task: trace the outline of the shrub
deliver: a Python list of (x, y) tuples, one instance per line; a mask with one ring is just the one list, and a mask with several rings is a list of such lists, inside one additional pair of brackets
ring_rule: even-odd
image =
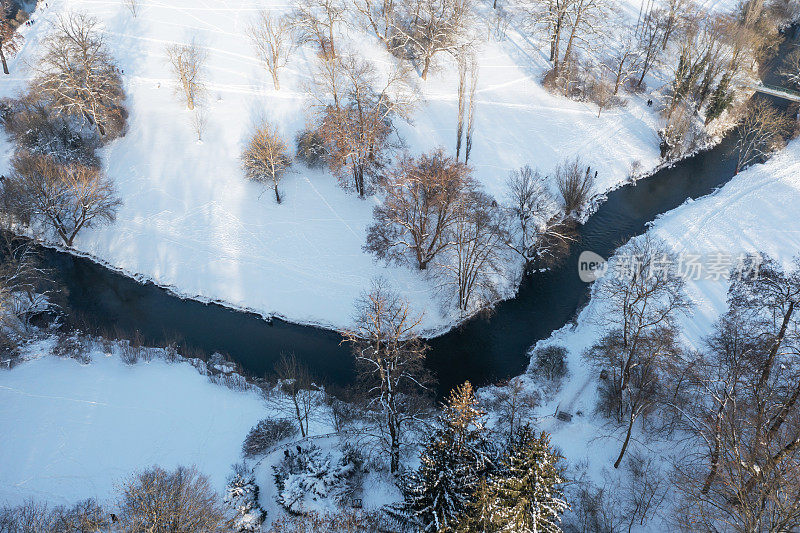
[(28, 501), (18, 506), (0, 508), (0, 532), (17, 533), (69, 533), (78, 532), (85, 533), (107, 531), (108, 524), (102, 508), (92, 498), (80, 502), (70, 507), (58, 506), (50, 510), (45, 503)]
[(75, 333), (70, 335), (60, 335), (53, 349), (53, 354), (59, 357), (67, 357), (72, 358), (83, 364), (87, 364), (91, 362), (90, 351), (90, 346), (86, 339)]
[(321, 134), (315, 130), (307, 129), (298, 133), (296, 137), (296, 154), (298, 159), (308, 167), (313, 168), (318, 168), (324, 166), (326, 162), (327, 153), (324, 144), (324, 140)]
[(238, 532), (254, 532), (261, 531), (261, 527), (266, 517), (266, 513), (258, 503), (259, 489), (252, 472), (247, 469), (242, 463), (233, 466), (234, 473), (229, 477), (224, 501), (232, 510), (235, 515), (234, 529)]
[(546, 378), (546, 379), (553, 380), (561, 379), (566, 373), (566, 360), (567, 350), (562, 346), (553, 345), (541, 348), (535, 351), (534, 356), (534, 367), (531, 372)]
[(246, 457), (251, 457), (262, 454), (279, 442), (291, 438), (297, 434), (297, 430), (294, 425), (289, 420), (283, 419), (264, 419), (259, 422), (249, 432), (243, 444), (243, 452)]
[(121, 485), (121, 495), (118, 507), (120, 528), (124, 531), (142, 531), (184, 533), (226, 531), (233, 527), (233, 520), (210, 486), (208, 479), (193, 468), (179, 467), (173, 471), (168, 471), (156, 466), (134, 475)]
[(349, 483), (357, 468), (351, 461), (351, 456), (346, 455), (336, 459), (330, 454), (323, 455), (318, 447), (311, 445), (305, 448), (297, 446), (295, 450), (285, 450), (283, 460), (273, 467), (278, 494), (276, 501), (291, 513), (324, 512), (334, 511), (348, 493)]
[(567, 160), (558, 166), (556, 172), (556, 179), (558, 187), (563, 203), (564, 212), (568, 215), (581, 209), (590, 198), (596, 176), (596, 172), (592, 175), (591, 168), (587, 166), (585, 170), (579, 158), (572, 160)]

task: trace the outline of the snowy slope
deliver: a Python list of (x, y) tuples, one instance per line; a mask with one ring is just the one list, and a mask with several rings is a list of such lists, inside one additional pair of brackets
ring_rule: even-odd
[[(27, 39), (23, 51), (10, 62), (12, 74), (0, 80), (0, 97), (17, 93), (29, 78), (26, 63), (35, 60), (38, 42), (57, 13), (83, 9), (102, 20), (108, 44), (122, 69), (130, 113), (129, 134), (103, 149), (104, 165), (125, 202), (114, 225), (83, 232), (76, 241), (76, 249), (124, 271), (172, 288), (179, 294), (283, 316), (295, 321), (341, 326), (348, 323), (353, 301), (374, 276), (384, 276), (409, 298), (417, 311), (426, 312), (425, 327), (440, 327), (457, 318), (441, 312), (430, 281), (411, 269), (383, 266), (361, 250), (376, 198), (362, 200), (338, 188), (330, 174), (298, 165), (283, 181), (284, 204), (277, 206), (268, 191), (244, 180), (237, 158), (250, 129), (262, 117), (274, 122), (289, 141), (304, 126), (310, 102), (302, 87), (309, 77), (314, 51), (300, 48), (283, 74), (281, 92), (274, 91), (267, 72), (254, 57), (243, 31), (261, 7), (288, 10), (288, 3), (271, 0), (231, 0), (223, 2), (188, 0), (141, 0), (140, 14), (134, 19), (119, 0), (51, 0), (34, 12), (35, 25), (21, 27)], [(470, 161), (489, 192), (499, 196), (508, 171), (528, 163), (548, 173), (564, 158), (579, 155), (599, 171), (598, 193), (625, 180), (632, 161), (641, 161), (644, 172), (658, 164), (657, 116), (644, 104), (650, 93), (634, 97), (626, 108), (606, 111), (598, 118), (596, 106), (550, 95), (537, 83), (548, 64), (540, 46), (516, 31), (519, 20), (512, 19), (506, 41), (491, 41), (482, 47), (474, 150)], [(442, 68), (420, 84), (424, 101), (415, 113), (413, 124), (396, 123), (411, 153), (454, 144), (456, 116), (456, 79), (451, 58), (439, 57)], [(168, 43), (187, 42), (195, 38), (209, 50), (207, 108), (210, 121), (202, 144), (197, 143), (189, 124), (190, 115), (177, 99), (163, 50)], [(373, 36), (351, 31), (344, 46), (388, 65), (389, 60)], [(0, 173), (6, 172), (11, 147), (0, 133)], [(628, 16), (637, 17), (639, 0), (627, 0), (621, 4)], [(479, 21), (488, 21), (490, 9), (481, 4)], [(712, 6), (719, 9), (733, 3), (726, 0)]]
[(29, 498), (56, 504), (92, 497), (102, 501), (114, 496), (115, 487), (133, 472), (157, 464), (166, 468), (195, 465), (199, 471), (209, 476), (214, 489), (221, 494), (232, 464), (240, 460), (242, 442), (249, 429), (265, 415), (264, 403), (257, 394), (236, 392), (212, 383), (187, 363), (169, 364), (160, 360), (128, 366), (115, 357), (94, 350), (92, 364), (82, 365), (73, 360), (45, 357), (21, 364), (12, 370), (0, 372), (0, 457), (0, 504), (18, 504)]
[[(762, 252), (784, 262), (786, 266), (800, 253), (800, 232), (796, 223), (800, 217), (800, 140), (795, 140), (765, 164), (753, 166), (741, 173), (715, 193), (692, 202), (688, 202), (658, 218), (649, 231), (666, 242), (677, 253), (723, 252), (735, 255), (744, 252)], [(620, 476), (611, 466), (619, 451), (624, 434), (593, 413), (597, 400), (598, 373), (586, 364), (580, 355), (600, 338), (601, 331), (593, 319), (603, 312), (601, 303), (593, 298), (579, 316), (576, 325), (566, 326), (538, 345), (559, 344), (569, 349), (568, 372), (559, 395), (540, 410), (540, 428), (553, 433), (553, 443), (559, 446), (572, 465), (587, 459), (593, 481), (599, 485)], [(699, 349), (703, 347), (702, 342), (716, 320), (727, 308), (726, 299), (728, 284), (725, 280), (687, 281), (687, 292), (695, 308), (679, 321), (686, 345)], [(630, 447), (666, 460), (680, 449), (667, 442), (659, 442), (636, 431)], [(557, 407), (572, 414), (582, 410), (583, 415), (574, 417), (571, 424), (552, 419)]]

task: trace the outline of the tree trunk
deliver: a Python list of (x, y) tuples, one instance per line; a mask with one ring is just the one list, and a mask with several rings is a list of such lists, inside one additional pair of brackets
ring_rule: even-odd
[(280, 204), (281, 202), (281, 198), (279, 194), (278, 185), (276, 182), (274, 185), (274, 190), (277, 203)]
[(635, 415), (631, 414), (627, 432), (624, 442), (618, 457), (614, 464), (614, 469), (618, 468), (623, 458), (630, 440), (632, 432), (632, 428), (635, 420)]
[(278, 76), (276, 71), (272, 71), (272, 76), (274, 85), (274, 89), (277, 91), (280, 90), (280, 86)]
[(427, 79), (427, 76), (430, 65), (431, 59), (430, 55), (426, 55), (424, 61), (424, 66), (423, 70), (421, 74), (422, 79), (425, 80)]
[(2, 47), (0, 44), (0, 61), (2, 62), (3, 70), (6, 75), (10, 74), (7, 64), (6, 58), (2, 51)]

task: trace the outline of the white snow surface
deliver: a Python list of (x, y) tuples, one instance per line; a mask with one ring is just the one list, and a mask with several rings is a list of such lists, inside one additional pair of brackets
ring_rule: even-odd
[[(237, 158), (254, 124), (264, 117), (274, 123), (289, 142), (306, 123), (311, 102), (303, 87), (309, 79), (315, 51), (301, 47), (282, 74), (281, 91), (273, 91), (271, 79), (252, 51), (244, 31), (259, 9), (288, 10), (288, 3), (275, 0), (230, 0), (223, 2), (188, 0), (141, 0), (139, 17), (133, 18), (120, 0), (51, 0), (34, 11), (35, 25), (20, 27), (26, 39), (23, 50), (9, 62), (12, 74), (0, 79), (0, 97), (18, 94), (26, 85), (42, 39), (58, 14), (76, 9), (99, 18), (109, 47), (122, 70), (130, 114), (128, 134), (102, 149), (103, 162), (124, 203), (114, 224), (84, 231), (76, 241), (75, 250), (141, 279), (149, 279), (179, 294), (303, 322), (339, 327), (349, 324), (354, 299), (377, 275), (386, 278), (425, 316), (424, 327), (438, 330), (458, 319), (454, 311), (444, 311), (434, 296), (434, 283), (415, 270), (378, 263), (362, 249), (377, 196), (362, 200), (339, 188), (328, 171), (310, 170), (298, 163), (282, 182), (284, 204), (276, 205), (269, 190), (245, 180)], [(488, 192), (500, 197), (507, 172), (526, 163), (550, 173), (563, 158), (578, 156), (599, 171), (598, 194), (626, 180), (632, 161), (640, 161), (644, 172), (659, 164), (656, 109), (644, 105), (651, 93), (630, 97), (626, 108), (605, 110), (598, 119), (596, 106), (548, 94), (538, 82), (548, 66), (543, 45), (518, 30), (519, 17), (512, 17), (506, 40), (484, 43), (479, 54), (480, 74), (472, 166)], [(455, 65), (444, 53), (437, 59), (441, 68), (419, 83), (423, 99), (410, 125), (398, 119), (398, 131), (412, 154), (454, 144), (457, 108)], [(208, 49), (206, 110), (209, 122), (202, 143), (198, 143), (189, 123), (191, 114), (178, 99), (164, 50), (169, 43), (187, 43), (193, 38)], [(387, 69), (391, 61), (374, 36), (363, 33), (363, 26), (343, 37), (338, 47), (370, 58)], [(6, 172), (12, 147), (0, 132), (0, 173)], [(637, 17), (640, 0), (623, 0), (619, 4), (626, 16)], [(479, 25), (488, 21), (491, 8), (478, 4)], [(701, 4), (720, 10), (733, 4), (729, 0)], [(516, 289), (510, 281), (505, 295)]]
[[(116, 497), (115, 488), (136, 471), (156, 465), (169, 469), (179, 466), (194, 466), (209, 478), (214, 489), (222, 496), (232, 464), (240, 460), (242, 443), (249, 429), (265, 415), (265, 406), (257, 393), (236, 392), (212, 383), (188, 363), (170, 364), (158, 359), (129, 366), (95, 349), (91, 354), (93, 361), (87, 366), (70, 359), (48, 356), (25, 362), (9, 371), (0, 371), (0, 504), (16, 505), (30, 498), (55, 504), (71, 504), (84, 498), (113, 503)], [(49, 349), (45, 344), (39, 349), (46, 354)]]
[[(648, 231), (667, 243), (675, 253), (694, 253), (718, 252), (735, 254), (756, 252), (766, 254), (792, 268), (791, 262), (800, 252), (800, 231), (796, 222), (800, 217), (800, 140), (795, 140), (766, 163), (753, 166), (738, 175), (716, 192), (695, 201), (690, 201), (659, 217)], [(624, 429), (618, 429), (594, 411), (597, 401), (598, 372), (583, 359), (582, 353), (602, 337), (602, 330), (595, 318), (603, 313), (603, 304), (593, 297), (574, 325), (567, 325), (536, 346), (555, 344), (568, 348), (568, 373), (560, 390), (539, 411), (538, 427), (552, 434), (552, 442), (559, 447), (572, 466), (586, 460), (590, 478), (599, 486), (620, 478), (622, 473), (611, 468), (624, 438)], [(685, 346), (699, 350), (717, 318), (727, 310), (727, 280), (688, 281), (686, 290), (695, 308), (678, 320)], [(644, 433), (637, 422), (628, 454), (636, 450), (667, 462), (675, 454), (681, 455), (681, 446)], [(553, 418), (557, 408), (572, 414), (582, 411), (568, 423)], [(658, 517), (648, 528), (653, 531), (668, 529), (668, 524), (659, 524)]]

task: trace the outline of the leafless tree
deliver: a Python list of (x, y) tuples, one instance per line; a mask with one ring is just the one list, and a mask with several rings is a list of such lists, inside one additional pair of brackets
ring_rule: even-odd
[(542, 237), (547, 230), (548, 223), (558, 211), (555, 200), (549, 190), (546, 182), (546, 178), (527, 165), (519, 169), (511, 172), (506, 182), (506, 195), (504, 206), (507, 211), (506, 224), (506, 245), (523, 259), (526, 272), (532, 268), (538, 255), (537, 249)]
[(353, 4), (356, 10), (361, 16), (367, 25), (384, 44), (390, 52), (397, 52), (399, 43), (396, 38), (398, 25), (398, 11), (395, 5), (395, 0), (355, 0)]
[(99, 223), (113, 221), (120, 201), (116, 198), (112, 184), (98, 169), (77, 163), (60, 164), (48, 156), (19, 151), (12, 160), (13, 174), (4, 183), (5, 202), (11, 209), (18, 221), (25, 223), (37, 222), (54, 231), (61, 238), (65, 245), (71, 247), (76, 236), (85, 227), (91, 227)]
[[(0, 256), (2, 260), (0, 264), (0, 322), (7, 326), (12, 318), (19, 321), (23, 327), (27, 327), (30, 314), (47, 306), (48, 302), (48, 297), (52, 295), (54, 287), (49, 271), (42, 266), (33, 241), (26, 239), (17, 239), (8, 229), (8, 220), (3, 222), (3, 230), (0, 236)], [(4, 218), (11, 219), (10, 215), (6, 214)]]
[(592, 174), (589, 165), (584, 171), (580, 158), (576, 158), (571, 160), (566, 160), (557, 167), (555, 176), (557, 184), (563, 203), (564, 214), (569, 215), (583, 208), (585, 203), (590, 199), (597, 173)]
[(435, 261), (441, 288), (453, 295), (457, 306), (463, 314), (476, 307), (484, 308), (498, 297), (496, 289), (501, 269), (501, 251), (505, 248), (500, 209), (491, 197), (479, 190), (474, 189), (459, 196), (454, 205), (454, 217), (445, 234), (446, 242), (451, 243)]
[(647, 234), (643, 237), (632, 241), (618, 252), (617, 257), (600, 283), (597, 294), (606, 309), (598, 319), (601, 324), (611, 327), (617, 348), (605, 353), (616, 361), (611, 367), (612, 375), (610, 381), (621, 406), (632, 378), (632, 372), (643, 355), (655, 353), (642, 350), (640, 344), (646, 341), (651, 344), (652, 338), (660, 336), (651, 334), (654, 330), (665, 331), (672, 324), (678, 313), (685, 311), (689, 306), (684, 290), (684, 281), (677, 272), (678, 262), (674, 254), (669, 251), (664, 243)]
[(119, 107), (123, 94), (121, 79), (99, 31), (97, 19), (83, 13), (73, 12), (56, 18), (54, 30), (43, 43), (44, 53), (35, 68), (37, 73), (34, 83), (38, 92), (47, 99), (58, 112), (66, 115), (83, 117), (96, 128), (100, 135), (105, 135), (105, 127)]
[(644, 82), (644, 79), (658, 60), (663, 50), (662, 49), (663, 38), (665, 29), (664, 18), (661, 11), (654, 7), (651, 1), (646, 10), (637, 22), (635, 33), (636, 35), (636, 47), (639, 57), (637, 64), (639, 77), (635, 87), (641, 88)]
[(469, 100), (466, 132), (465, 137), (465, 157), (464, 159), (465, 165), (468, 161), (472, 148), (475, 123), (476, 97), (475, 99), (478, 77), (478, 65), (476, 61), (472, 61), (469, 66), (469, 81), (470, 85), (469, 92)]
[(247, 178), (262, 183), (270, 182), (273, 186), (277, 204), (281, 202), (278, 186), (287, 168), (291, 165), (291, 161), (286, 144), (273, 127), (264, 121), (256, 130), (246, 147), (242, 155), (242, 161)]
[(300, 32), (301, 41), (307, 42), (311, 41), (317, 44), (323, 60), (332, 60), (336, 58), (335, 36), (339, 27), (343, 23), (344, 15), (346, 11), (345, 5), (339, 0), (298, 0), (294, 5), (291, 17), (293, 26)]
[(412, 398), (423, 394), (431, 381), (423, 365), (428, 346), (417, 336), (422, 317), (412, 315), (407, 302), (389, 288), (383, 280), (374, 281), (371, 291), (363, 294), (357, 303), (353, 329), (342, 330), (343, 341), (351, 344), (362, 389), (367, 401), (367, 406), (376, 416), (383, 448), (389, 457), (392, 473), (398, 472), (401, 452), (407, 426), (414, 421), (417, 415)]
[(190, 118), (192, 128), (197, 137), (197, 141), (201, 142), (204, 133), (208, 124), (208, 116), (205, 107), (201, 106), (200, 107), (196, 107)]
[(781, 76), (795, 88), (800, 88), (800, 49), (795, 49), (787, 55), (783, 61), (782, 67), (780, 71)]
[(410, 50), (420, 69), (422, 79), (426, 79), (434, 58), (438, 53), (447, 52), (453, 53), (470, 45), (471, 37), (469, 32), (471, 19), (471, 0), (419, 0), (410, 6), (412, 11), (407, 16), (410, 22), (399, 29), (400, 37), (406, 48)]
[(272, 77), (275, 90), (280, 90), (279, 77), (279, 72), (287, 63), (294, 47), (292, 21), (284, 16), (278, 16), (268, 11), (263, 10), (259, 12), (257, 20), (248, 28), (248, 36), (261, 61), (265, 64)]
[(616, 96), (621, 86), (629, 81), (635, 73), (638, 67), (641, 51), (638, 46), (637, 37), (637, 28), (628, 24), (620, 13), (614, 13), (613, 24), (613, 40), (603, 65), (608, 71), (611, 77), (612, 95)]
[(525, 424), (529, 424), (539, 403), (539, 392), (529, 390), (522, 377), (516, 377), (503, 384), (497, 386), (491, 401), (491, 406), (498, 414), (497, 425), (506, 436), (508, 442), (512, 442), (518, 432)]
[(205, 91), (204, 76), (205, 65), (208, 55), (207, 50), (200, 46), (195, 40), (187, 44), (173, 44), (166, 47), (166, 54), (176, 79), (178, 89), (189, 110), (193, 110), (198, 101)]
[[(352, 186), (362, 198), (370, 188), (370, 178), (374, 178), (385, 163), (384, 156), (387, 149), (392, 119), (398, 116), (408, 117), (416, 97), (407, 84), (406, 73), (401, 67), (391, 71), (385, 79), (381, 79), (372, 63), (350, 54), (337, 59), (324, 62), (324, 75), (320, 79), (328, 90), (317, 92), (319, 119), (318, 132), (324, 140), (327, 162), (343, 186)], [(335, 98), (332, 104), (323, 98), (330, 93)]]
[(447, 233), (458, 215), (457, 210), (460, 200), (474, 184), (467, 166), (447, 156), (440, 149), (430, 154), (425, 154), (416, 159), (405, 157), (384, 184), (386, 196), (382, 204), (375, 207), (373, 212), (375, 223), (369, 228), (365, 249), (375, 254), (378, 258), (398, 262), (413, 261), (420, 270), (426, 269), (433, 259), (450, 245)]
[(24, 39), (21, 34), (17, 32), (17, 28), (13, 21), (6, 18), (3, 13), (0, 13), (0, 60), (5, 74), (9, 74), (7, 62), (7, 57), (10, 57), (17, 53), (22, 44)]
[[(295, 420), (303, 438), (309, 436), (309, 421), (316, 408), (320, 405), (321, 395), (314, 384), (308, 367), (299, 361), (294, 354), (281, 356), (275, 366), (275, 370), (278, 380), (278, 388), (281, 393), (280, 397), (270, 397), (270, 404), (277, 407), (279, 411), (284, 412)], [(289, 403), (285, 403), (288, 397)]]
[(233, 529), (233, 520), (228, 515), (220, 499), (211, 487), (208, 479), (193, 468), (178, 467), (175, 471), (166, 471), (156, 465), (133, 476), (121, 484), (118, 515), (120, 527), (125, 531), (151, 531), (155, 533), (186, 533), (227, 531)]
[(140, 4), (139, 0), (123, 0), (123, 3), (126, 8), (131, 14), (135, 19), (140, 11)]
[(738, 138), (736, 145), (737, 161), (736, 169), (737, 173), (746, 166), (767, 156), (784, 145), (784, 136), (788, 134), (792, 122), (785, 114), (762, 99), (754, 99), (747, 107), (744, 115), (737, 128)]

